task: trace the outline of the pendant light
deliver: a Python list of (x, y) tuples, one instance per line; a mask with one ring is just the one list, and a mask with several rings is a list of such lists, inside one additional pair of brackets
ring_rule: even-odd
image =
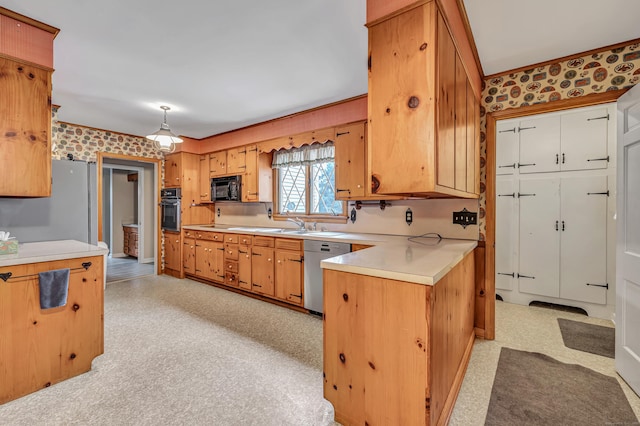
[(181, 138), (172, 133), (167, 123), (167, 112), (171, 108), (167, 106), (160, 106), (161, 109), (164, 110), (164, 120), (159, 130), (156, 132), (145, 137), (154, 142), (155, 148), (162, 152), (167, 153), (171, 153), (175, 151), (175, 144), (183, 142)]

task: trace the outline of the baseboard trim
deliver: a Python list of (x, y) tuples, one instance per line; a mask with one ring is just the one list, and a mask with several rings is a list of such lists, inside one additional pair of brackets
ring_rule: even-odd
[(113, 258), (122, 258), (127, 257), (129, 256), (123, 253), (113, 253), (112, 251), (111, 256)]
[(154, 263), (155, 259), (152, 257), (150, 258), (145, 258), (139, 261), (139, 263), (142, 263), (146, 264), (150, 263)]

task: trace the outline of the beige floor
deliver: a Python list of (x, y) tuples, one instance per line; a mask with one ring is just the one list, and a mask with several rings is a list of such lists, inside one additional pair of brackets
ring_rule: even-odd
[(640, 398), (620, 378), (616, 373), (613, 359), (570, 349), (564, 346), (556, 318), (564, 318), (612, 327), (612, 322), (544, 308), (535, 308), (496, 301), (496, 339), (492, 341), (477, 340), (474, 346), (468, 369), (449, 425), (462, 425), (466, 426), (483, 425), (487, 411), (493, 382), (501, 348), (506, 347), (521, 350), (543, 353), (565, 363), (579, 364), (603, 374), (616, 377), (620, 383), (636, 415), (640, 420)]

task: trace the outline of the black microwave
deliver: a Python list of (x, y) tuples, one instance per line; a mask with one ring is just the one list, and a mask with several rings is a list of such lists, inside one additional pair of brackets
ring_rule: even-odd
[(241, 201), (241, 176), (227, 176), (229, 177), (211, 178), (211, 201)]

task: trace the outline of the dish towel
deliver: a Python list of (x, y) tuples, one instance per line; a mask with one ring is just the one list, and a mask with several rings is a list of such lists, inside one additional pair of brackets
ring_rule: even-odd
[(39, 273), (40, 303), (41, 309), (47, 309), (54, 308), (66, 305), (67, 301), (70, 268), (54, 270)]

